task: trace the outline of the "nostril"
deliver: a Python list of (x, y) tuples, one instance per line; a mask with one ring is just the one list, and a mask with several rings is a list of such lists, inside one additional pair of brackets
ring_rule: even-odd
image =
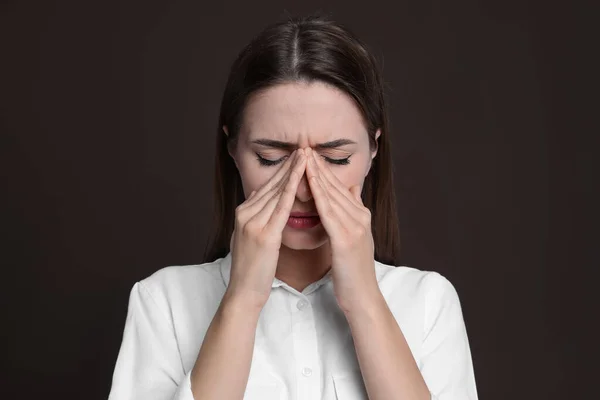
[(301, 182), (299, 184), (297, 190), (296, 196), (300, 201), (304, 202), (309, 201), (313, 198), (312, 193), (308, 184), (307, 180), (303, 178)]

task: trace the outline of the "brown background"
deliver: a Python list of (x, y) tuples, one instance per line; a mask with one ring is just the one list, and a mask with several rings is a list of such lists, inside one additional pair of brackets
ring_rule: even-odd
[(575, 237), (582, 223), (579, 200), (574, 200), (592, 180), (589, 147), (572, 134), (582, 125), (574, 117), (572, 80), (578, 77), (568, 57), (573, 51), (570, 12), (546, 3), (539, 7), (527, 2), (421, 1), (406, 2), (288, 1), (237, 2), (167, 1), (70, 1), (4, 2), (0, 21), (2, 134), (0, 160), (2, 179), (2, 246), (3, 362), (11, 369), (0, 390), (18, 398), (106, 399), (124, 325), (131, 285), (164, 266), (198, 263), (207, 237), (211, 205), (213, 147), (218, 108), (229, 65), (243, 45), (265, 25), (285, 15), (323, 10), (350, 26), (384, 61), (384, 75), (390, 87), (389, 100), (404, 265), (444, 273), (458, 290), (470, 339), (480, 399), (572, 399), (585, 381), (585, 371), (578, 371), (585, 328), (576, 322), (581, 310), (575, 302), (593, 297), (580, 286), (577, 267), (585, 263), (587, 241)]

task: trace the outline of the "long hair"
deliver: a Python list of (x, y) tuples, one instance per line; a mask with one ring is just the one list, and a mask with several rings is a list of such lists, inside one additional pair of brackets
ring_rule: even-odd
[[(371, 150), (377, 149), (377, 154), (365, 179), (361, 196), (364, 203), (371, 211), (376, 260), (391, 265), (398, 265), (400, 241), (393, 178), (387, 110), (384, 98), (384, 88), (381, 71), (376, 59), (362, 42), (347, 28), (321, 15), (313, 15), (306, 17), (295, 17), (269, 26), (254, 38), (240, 53), (232, 65), (222, 99), (217, 130), (214, 181), (214, 224), (205, 250), (203, 262), (211, 262), (229, 253), (230, 239), (234, 228), (235, 208), (245, 200), (240, 175), (228, 149), (235, 148), (246, 104), (252, 95), (281, 83), (320, 81), (336, 87), (351, 97), (356, 103), (366, 124)], [(381, 133), (377, 143), (374, 136), (379, 128)], [(221, 129), (225, 125), (228, 129), (228, 135)]]

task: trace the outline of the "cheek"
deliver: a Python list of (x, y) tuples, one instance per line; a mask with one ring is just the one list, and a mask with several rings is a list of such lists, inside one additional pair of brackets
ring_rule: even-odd
[(346, 188), (349, 188), (354, 185), (362, 184), (364, 178), (364, 174), (367, 167), (364, 162), (358, 162), (352, 163), (346, 166), (333, 166), (329, 168), (337, 178), (343, 183)]
[(238, 168), (246, 197), (254, 190), (258, 190), (274, 175), (277, 170), (276, 167), (261, 167), (255, 159), (247, 159), (245, 160), (241, 160), (238, 164)]

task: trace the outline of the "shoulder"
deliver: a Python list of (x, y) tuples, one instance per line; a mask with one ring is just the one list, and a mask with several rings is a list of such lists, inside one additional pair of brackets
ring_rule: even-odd
[(446, 277), (436, 271), (422, 270), (416, 268), (405, 266), (395, 266), (382, 263), (376, 261), (376, 272), (380, 288), (385, 297), (393, 300), (407, 302), (422, 305), (423, 309), (433, 310), (438, 309), (445, 304), (459, 303), (458, 295), (454, 286)]
[(444, 276), (436, 271), (424, 270), (406, 266), (395, 266), (382, 263), (376, 261), (376, 269), (377, 279), (380, 285), (386, 288), (401, 290), (424, 294), (429, 292), (454, 291), (452, 283)]
[(376, 262), (376, 271), (379, 286), (388, 306), (402, 329), (410, 348), (418, 358), (422, 355), (422, 345), (431, 332), (448, 332), (460, 319), (460, 307), (455, 289), (448, 279), (438, 272), (418, 269), (406, 266), (395, 266)]
[(205, 300), (214, 301), (218, 301), (224, 292), (225, 288), (221, 272), (221, 259), (216, 260), (208, 263), (188, 265), (178, 265), (168, 266), (160, 269), (135, 284), (134, 288), (145, 293), (149, 297), (160, 307), (166, 307), (171, 308), (179, 303), (187, 303)]

